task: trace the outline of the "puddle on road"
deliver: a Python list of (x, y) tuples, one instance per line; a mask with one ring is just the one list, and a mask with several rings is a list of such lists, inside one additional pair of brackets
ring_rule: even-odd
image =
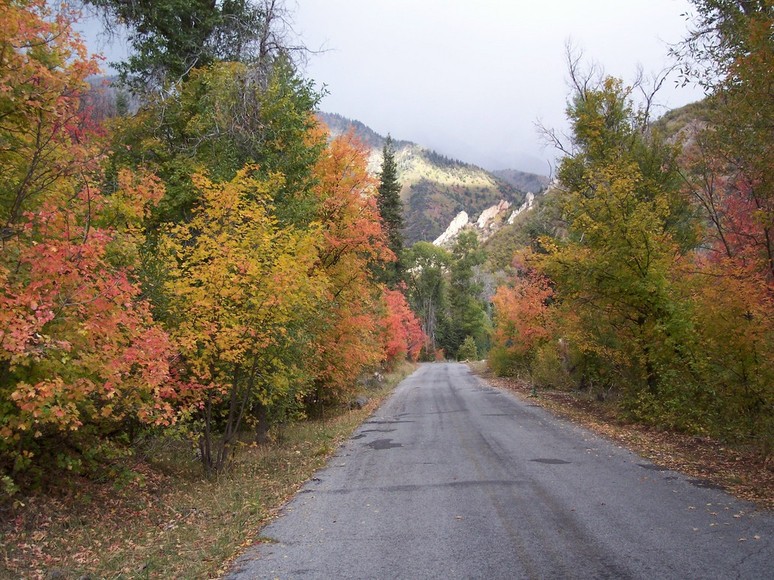
[(366, 446), (376, 450), (382, 450), (395, 448), (402, 447), (402, 444), (398, 443), (393, 443), (391, 439), (378, 439), (366, 444)]
[(546, 464), (557, 465), (566, 464), (570, 464), (571, 462), (559, 459), (547, 458), (536, 458), (529, 461), (536, 462)]

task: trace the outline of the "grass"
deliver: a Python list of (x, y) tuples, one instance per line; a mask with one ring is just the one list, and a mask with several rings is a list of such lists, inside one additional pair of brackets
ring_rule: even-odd
[(20, 500), (0, 514), (0, 578), (212, 578), (220, 576), (242, 549), (261, 539), (259, 530), (325, 461), (413, 367), (409, 364), (387, 376), (378, 390), (369, 390), (370, 401), (363, 409), (339, 409), (322, 420), (311, 420), (289, 425), (274, 433), (275, 441), (267, 446), (242, 445), (227, 472), (213, 479), (205, 479), (190, 447), (176, 440), (154, 440), (145, 451), (146, 460), (137, 460), (125, 466), (121, 477), (99, 483), (74, 476), (61, 480), (54, 491)]

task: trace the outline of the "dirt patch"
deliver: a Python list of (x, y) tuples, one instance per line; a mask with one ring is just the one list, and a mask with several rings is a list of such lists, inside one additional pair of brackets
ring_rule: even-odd
[(539, 389), (535, 394), (530, 383), (516, 379), (497, 377), (481, 363), (469, 365), (473, 371), (493, 385), (510, 391), (531, 404), (536, 404), (613, 441), (647, 458), (660, 467), (681, 472), (701, 481), (703, 485), (721, 488), (738, 498), (753, 502), (761, 509), (774, 510), (774, 465), (758, 453), (705, 437), (699, 437), (671, 431), (661, 430), (651, 426), (624, 422), (614, 405), (597, 400), (581, 393)]

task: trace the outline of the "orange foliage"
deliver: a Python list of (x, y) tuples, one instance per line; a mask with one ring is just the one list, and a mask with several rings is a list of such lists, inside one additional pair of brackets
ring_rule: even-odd
[(72, 29), (72, 15), (65, 10), (57, 15), (50, 14), (45, 1), (0, 3), (0, 142), (0, 166), (4, 180), (0, 184), (0, 238), (3, 244), (0, 266), (0, 451), (14, 450), (29, 459), (33, 439), (81, 430), (84, 425), (114, 427), (119, 420), (136, 419), (151, 423), (168, 423), (175, 418), (169, 401), (175, 394), (168, 382), (172, 347), (166, 333), (155, 324), (131, 272), (134, 261), (128, 248), (139, 240), (138, 224), (147, 204), (159, 199), (162, 189), (154, 179), (122, 172), (118, 191), (108, 199), (99, 190), (99, 141), (83, 114), (80, 103), (87, 76), (99, 70)]
[(317, 183), (315, 190), (319, 205), (318, 218), (322, 226), (323, 238), (320, 250), (320, 265), (329, 282), (324, 307), (318, 322), (316, 345), (316, 369), (314, 373), (318, 384), (324, 387), (328, 394), (318, 393), (319, 398), (338, 398), (354, 386), (357, 377), (365, 368), (378, 364), (383, 357), (379, 326), (380, 312), (379, 291), (373, 280), (372, 264), (392, 257), (385, 244), (375, 200), (376, 181), (367, 173), (367, 160), (365, 150), (350, 133), (333, 139), (321, 156), (315, 168)]
[(493, 299), (496, 312), (496, 318), (493, 339), (495, 346), (502, 348), (511, 355), (522, 357), (527, 355), (552, 336), (554, 332), (554, 320), (548, 304), (553, 292), (546, 277), (533, 270), (529, 270), (518, 275), (512, 280), (512, 285), (499, 287)]
[(419, 321), (409, 306), (403, 293), (398, 290), (384, 289), (384, 297), (387, 311), (382, 323), (385, 334), (385, 358), (388, 364), (407, 358), (412, 361), (417, 361), (426, 339)]
[(159, 423), (172, 421), (174, 415), (168, 401), (175, 393), (168, 385), (172, 347), (166, 334), (153, 322), (148, 304), (140, 298), (140, 288), (130, 278), (126, 269), (116, 268), (109, 260), (110, 247), (123, 237), (116, 229), (91, 226), (90, 204), (99, 205), (100, 196), (88, 187), (66, 207), (57, 207), (47, 202), (36, 212), (27, 214), (22, 232), (6, 244), (6, 253), (0, 265), (0, 282), (4, 290), (0, 296), (0, 363), (4, 366), (10, 390), (3, 393), (15, 403), (17, 410), (3, 419), (2, 438), (16, 438), (20, 431), (42, 432), (44, 425), (59, 430), (76, 430), (85, 423), (136, 417), (144, 421)]

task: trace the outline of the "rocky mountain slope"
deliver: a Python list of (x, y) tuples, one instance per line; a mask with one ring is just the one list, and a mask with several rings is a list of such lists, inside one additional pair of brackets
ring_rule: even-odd
[(513, 186), (519, 190), (536, 194), (546, 189), (549, 185), (550, 179), (545, 176), (521, 171), (513, 169), (493, 170), (492, 174)]
[[(488, 208), (499, 207), (501, 212), (520, 207), (525, 201), (527, 192), (546, 177), (523, 173), (525, 183), (531, 186), (518, 187), (482, 168), (443, 156), (433, 151), (411, 142), (394, 140), (399, 179), (403, 187), (401, 193), (405, 209), (405, 228), (404, 233), (407, 245), (420, 240), (433, 241), (443, 234), (451, 222), (463, 212), (468, 216), (466, 222), (478, 220)], [(320, 113), (319, 117), (335, 135), (352, 130), (370, 150), (369, 169), (375, 173), (379, 170), (383, 145), (385, 138), (361, 123), (335, 114)], [(497, 221), (497, 211), (491, 211), (485, 221), (488, 225)]]

